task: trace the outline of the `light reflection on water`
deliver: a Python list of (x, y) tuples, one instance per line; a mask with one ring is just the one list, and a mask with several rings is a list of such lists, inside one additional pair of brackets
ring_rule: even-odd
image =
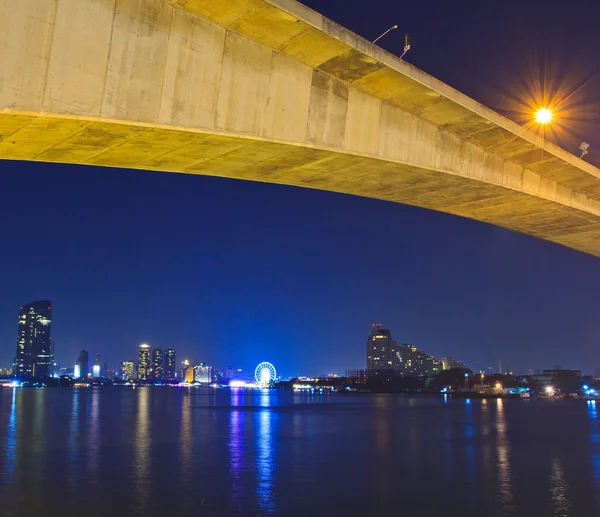
[(87, 427), (87, 438), (85, 442), (86, 459), (85, 464), (88, 476), (92, 479), (98, 475), (100, 451), (101, 446), (100, 429), (100, 401), (101, 393), (99, 389), (88, 389), (90, 400), (90, 418)]
[(596, 501), (598, 514), (600, 514), (600, 425), (598, 420), (597, 405), (596, 400), (589, 400), (587, 403), (587, 409), (589, 420), (589, 430), (592, 468), (594, 475), (594, 483), (596, 490)]
[(229, 441), (228, 443), (229, 453), (231, 499), (230, 508), (235, 512), (241, 512), (243, 509), (243, 497), (244, 491), (242, 481), (242, 475), (244, 468), (244, 455), (245, 457), (243, 430), (243, 423), (244, 413), (239, 408), (243, 402), (242, 393), (238, 390), (231, 390), (231, 409), (229, 413)]
[(466, 486), (467, 490), (473, 490), (476, 486), (476, 468), (475, 433), (473, 410), (472, 404), (465, 405), (466, 421), (465, 429), (466, 445), (467, 480), (467, 484)]
[[(17, 400), (17, 388), (12, 388), (11, 401), (7, 431), (6, 446), (4, 452), (4, 463), (2, 471), (2, 479), (8, 482), (14, 480), (14, 474), (16, 458), (17, 438), (17, 420), (16, 416)], [(1, 392), (0, 395), (4, 395)]]
[(588, 517), (600, 514), (600, 426), (595, 402), (486, 400), (431, 397), (348, 395), (325, 396), (284, 393), (147, 387), (142, 389), (6, 390), (0, 417), (0, 515), (36, 515), (47, 507), (60, 509), (60, 515), (143, 515), (147, 517), (196, 514), (212, 516), (309, 515), (342, 515), (349, 517), (380, 514), (469, 516)]
[(140, 515), (147, 515), (151, 493), (150, 489), (151, 485), (151, 449), (152, 445), (151, 428), (150, 401), (151, 387), (143, 387), (136, 390), (138, 399), (137, 412), (137, 417), (135, 427), (135, 441), (133, 462), (134, 466), (133, 475), (133, 482), (137, 503), (133, 511)]
[(81, 463), (78, 458), (79, 454), (80, 422), (80, 418), (79, 414), (80, 408), (80, 394), (81, 390), (76, 388), (73, 392), (71, 404), (71, 410), (69, 422), (68, 437), (68, 462), (69, 466), (68, 470), (69, 488), (71, 493), (75, 492), (77, 484), (81, 474), (80, 469)]
[(273, 442), (272, 429), (273, 421), (275, 417), (269, 408), (270, 404), (270, 397), (268, 392), (263, 392), (260, 396), (260, 409), (258, 413), (258, 432), (256, 436), (258, 453), (256, 461), (257, 463), (257, 490), (258, 506), (262, 515), (274, 513), (275, 509), (273, 498), (273, 474), (275, 470), (274, 446)]
[(569, 517), (571, 514), (571, 505), (567, 497), (567, 484), (565, 480), (565, 474), (560, 461), (558, 458), (553, 458), (550, 476), (550, 483), (551, 499), (553, 511), (555, 517)]
[(504, 516), (513, 513), (514, 509), (513, 504), (513, 496), (511, 476), (511, 465), (509, 455), (510, 446), (507, 436), (507, 427), (505, 417), (504, 401), (498, 397), (497, 402), (496, 421), (497, 437), (496, 435), (497, 474), (497, 500), (498, 506)]

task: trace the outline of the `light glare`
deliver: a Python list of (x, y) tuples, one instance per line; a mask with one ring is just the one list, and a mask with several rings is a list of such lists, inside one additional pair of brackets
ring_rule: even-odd
[(552, 121), (553, 115), (551, 110), (547, 108), (540, 108), (536, 113), (536, 121), (541, 124), (546, 124)]

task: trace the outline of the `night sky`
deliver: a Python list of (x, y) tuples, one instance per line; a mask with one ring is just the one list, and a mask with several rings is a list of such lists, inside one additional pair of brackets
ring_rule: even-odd
[[(438, 357), (449, 355), (466, 362), (473, 369), (496, 367), (499, 353), (504, 365), (516, 371), (560, 365), (594, 373), (600, 365), (600, 319), (598, 315), (600, 259), (488, 225), (412, 207), (326, 192), (190, 175), (18, 162), (0, 162), (0, 366), (10, 366), (15, 352), (18, 306), (37, 299), (52, 299), (57, 361), (72, 367), (80, 348), (101, 354), (111, 367), (136, 355), (138, 343), (176, 347), (180, 359), (251, 370), (260, 360), (272, 361), (282, 375), (327, 373), (365, 366), (365, 340), (373, 321), (389, 327), (398, 343), (409, 342)], [(382, 47), (400, 55), (404, 31), (411, 33), (413, 46), (405, 60), (518, 122), (527, 122), (528, 103), (544, 89), (551, 104), (576, 92), (560, 105), (558, 130), (549, 137), (574, 154), (583, 139), (591, 144), (588, 160), (600, 165), (600, 57), (599, 2), (572, 1), (555, 10), (547, 1), (510, 2), (433, 0), (428, 2), (311, 0), (304, 3), (370, 40), (396, 22), (400, 27), (380, 41)]]

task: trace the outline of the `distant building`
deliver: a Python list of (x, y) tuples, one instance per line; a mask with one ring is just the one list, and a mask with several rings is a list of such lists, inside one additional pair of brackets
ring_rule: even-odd
[(571, 370), (559, 368), (556, 368), (552, 370), (548, 370), (544, 369), (543, 371), (543, 375), (549, 376), (572, 375), (578, 377), (582, 377), (582, 371), (580, 370)]
[(53, 372), (54, 357), (51, 340), (51, 301), (35, 301), (20, 308), (18, 327), (18, 340), (15, 359), (13, 366), (13, 372), (16, 377), (25, 379), (35, 377), (49, 377)]
[(442, 364), (433, 357), (421, 351), (413, 344), (405, 344), (399, 345), (393, 340), (390, 330), (383, 328), (381, 324), (374, 324), (367, 341), (366, 347), (367, 357), (367, 370), (370, 376), (383, 375), (389, 370), (393, 371), (396, 375), (406, 376), (429, 377), (436, 375), (442, 370)]
[(176, 379), (176, 352), (174, 348), (170, 347), (165, 350), (164, 369), (164, 376), (165, 380), (172, 381)]
[(373, 324), (372, 329), (366, 343), (367, 370), (372, 371), (394, 369), (396, 343), (392, 338), (390, 330), (383, 328), (381, 324)]
[(433, 356), (429, 355), (424, 352), (419, 350), (414, 344), (404, 344), (396, 347), (396, 372), (402, 375), (421, 377), (430, 377), (438, 374), (443, 368), (442, 362), (436, 360)]
[(74, 377), (78, 379), (79, 378), (87, 378), (88, 373), (89, 369), (89, 353), (85, 350), (81, 350), (81, 351), (75, 365), (74, 372)]
[(128, 361), (123, 361), (121, 365), (121, 379), (125, 381), (133, 380), (134, 378), (134, 362), (130, 360)]
[(95, 361), (92, 367), (92, 377), (97, 378), (102, 377), (101, 354), (96, 353), (95, 357)]
[(154, 380), (164, 380), (164, 353), (162, 347), (155, 347), (152, 351), (152, 367), (150, 377)]
[(195, 372), (195, 371), (194, 367), (189, 367), (189, 366), (185, 369), (184, 378), (185, 382), (190, 383), (194, 382)]
[(151, 355), (150, 344), (141, 344), (139, 347), (138, 356), (138, 360), (137, 375), (139, 380), (148, 380), (151, 366), (150, 354)]
[(457, 368), (466, 369), (466, 365), (462, 362), (456, 360), (451, 357), (443, 357), (441, 361), (443, 369), (444, 370), (448, 370), (453, 368)]
[(208, 384), (212, 382), (212, 367), (202, 363), (201, 365), (194, 367), (194, 381), (197, 382)]
[[(185, 359), (187, 360), (182, 361), (181, 371), (180, 373), (180, 377), (183, 381), (188, 382), (187, 379), (187, 372), (190, 368), (190, 364), (189, 360)], [(192, 381), (193, 379), (193, 373), (192, 375)]]

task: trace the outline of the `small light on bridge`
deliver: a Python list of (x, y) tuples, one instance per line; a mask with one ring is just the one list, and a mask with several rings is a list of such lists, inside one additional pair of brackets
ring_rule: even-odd
[(550, 109), (546, 108), (541, 108), (539, 109), (538, 109), (535, 115), (536, 121), (540, 124), (546, 124), (552, 121), (553, 115), (552, 111)]

